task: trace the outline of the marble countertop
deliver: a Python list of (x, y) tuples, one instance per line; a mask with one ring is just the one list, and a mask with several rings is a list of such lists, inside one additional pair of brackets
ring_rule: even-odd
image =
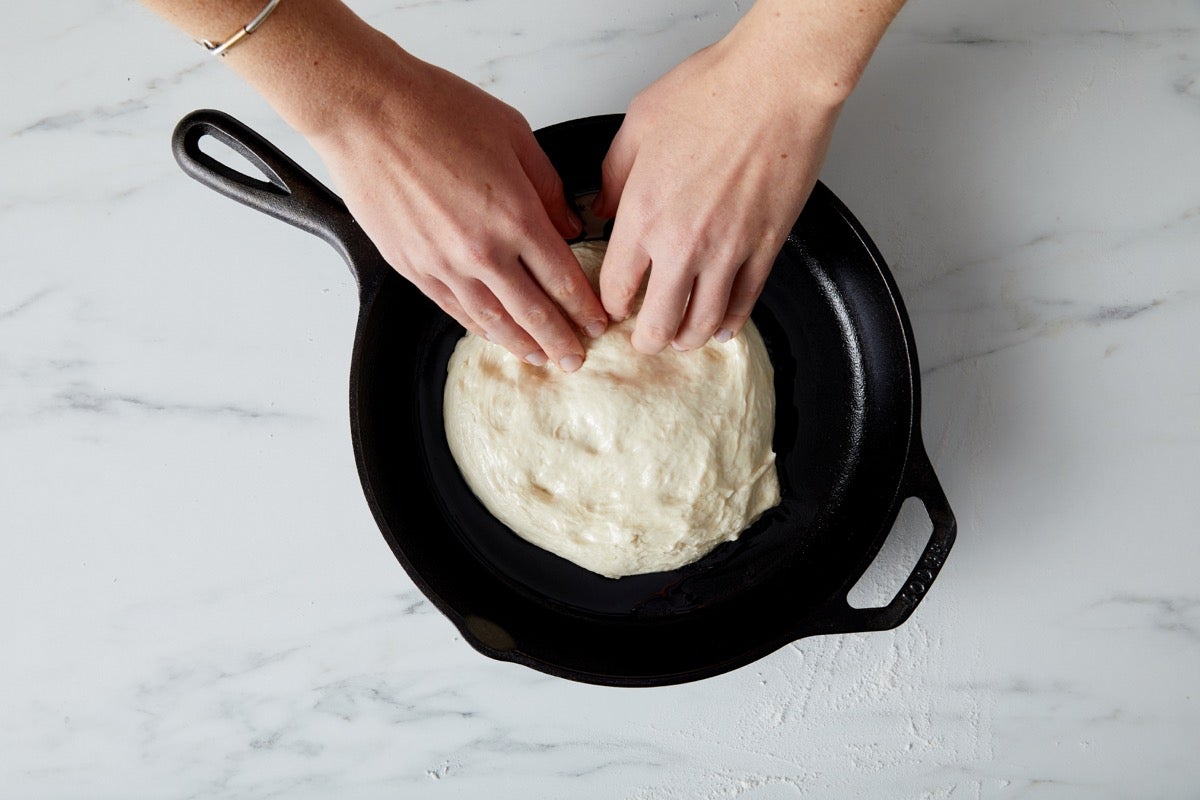
[[(25, 798), (479, 797), (506, 798), (1196, 798), (1200, 786), (1200, 10), (1194, 2), (913, 0), (897, 20), (843, 115), (822, 177), (870, 230), (904, 292), (922, 357), (925, 441), (960, 521), (959, 543), (917, 614), (896, 631), (806, 639), (729, 675), (661, 690), (621, 690), (575, 684), (478, 656), (416, 590), (383, 542), (362, 498), (349, 441), (345, 389), (357, 300), (350, 275), (324, 243), (231, 203), (182, 176), (168, 150), (172, 125), (190, 109), (215, 106), (235, 114), (324, 177), (313, 152), (225, 68), (131, 2), (93, 0), (71, 4), (6, 4), (0, 14), (5, 103), (0, 108), (0, 609), (0, 795)], [(730, 27), (749, 1), (363, 0), (354, 7), (420, 55), (460, 73), (522, 109), (534, 125), (622, 109), (638, 88)], [(863, 603), (906, 572), (929, 522), (906, 512)]]

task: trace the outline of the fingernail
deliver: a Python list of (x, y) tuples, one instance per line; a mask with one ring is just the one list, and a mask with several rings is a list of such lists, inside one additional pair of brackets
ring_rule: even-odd
[(560, 360), (559, 365), (562, 370), (569, 373), (578, 370), (582, 364), (582, 358), (577, 355), (568, 355)]
[(688, 350), (688, 348), (682, 345), (675, 341), (671, 341), (671, 345), (673, 349), (680, 352), (684, 352)]
[(609, 320), (613, 323), (619, 323), (623, 321), (628, 318), (628, 315), (618, 315), (609, 313)]
[(534, 366), (540, 367), (547, 363), (548, 359), (544, 353), (540, 351), (536, 351), (525, 356), (525, 361)]
[(606, 328), (606, 324), (602, 321), (595, 321), (586, 326), (584, 330), (587, 335), (592, 338), (596, 338), (603, 334)]
[(719, 343), (725, 343), (732, 339), (734, 335), (734, 332), (726, 328), (721, 328), (712, 337)]
[(490, 332), (485, 331), (484, 334), (484, 338), (488, 341), (494, 343), (495, 341)]
[(571, 210), (569, 213), (569, 222), (572, 233), (572, 238), (578, 236), (583, 230), (583, 223), (579, 216)]

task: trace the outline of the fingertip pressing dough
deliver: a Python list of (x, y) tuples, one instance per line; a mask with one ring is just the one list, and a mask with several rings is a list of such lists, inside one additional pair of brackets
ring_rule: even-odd
[[(459, 341), (449, 363), (444, 399), (444, 418), (448, 444), (468, 485), (490, 512), (520, 537), (593, 572), (612, 578), (674, 569), (695, 561), (723, 542), (732, 540), (781, 498), (772, 443), (775, 404), (772, 368), (759, 332), (748, 322), (735, 339), (682, 353), (671, 348), (651, 357), (635, 351), (630, 340), (636, 318), (629, 318), (587, 343), (587, 360), (577, 372), (567, 374), (552, 366), (532, 366), (472, 333)], [(572, 248), (595, 286), (606, 242), (593, 241)]]

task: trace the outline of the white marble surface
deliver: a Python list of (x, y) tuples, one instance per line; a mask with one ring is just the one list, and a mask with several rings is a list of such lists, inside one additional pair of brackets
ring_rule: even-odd
[[(351, 278), (325, 244), (234, 204), (184, 178), (168, 154), (170, 128), (185, 111), (213, 105), (238, 115), (323, 175), (310, 150), (222, 67), (131, 2), (87, 0), (73, 4), (6, 3), (0, 11), (0, 137), (0, 796), (18, 798), (672, 798), (1194, 798), (1200, 796), (1200, 148), (1200, 7), (1195, 2), (911, 0), (845, 112), (823, 177), (865, 223), (898, 275), (924, 360), (925, 438), (960, 522), (960, 539), (944, 572), (913, 619), (894, 632), (809, 639), (732, 674), (686, 686), (637, 692), (578, 685), (479, 657), (414, 589), (377, 532), (360, 493), (348, 437), (344, 386), (356, 306)], [(360, 12), (424, 56), (458, 71), (521, 108), (535, 125), (622, 108), (639, 86), (727, 29), (747, 3), (720, 1), (363, 0)], [(914, 515), (890, 548), (898, 565), (923, 527)]]

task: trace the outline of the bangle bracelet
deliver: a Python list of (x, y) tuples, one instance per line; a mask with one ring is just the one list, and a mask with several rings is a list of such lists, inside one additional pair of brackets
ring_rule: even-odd
[(208, 40), (198, 40), (198, 44), (204, 47), (212, 56), (222, 56), (231, 48), (257, 29), (270, 15), (282, 0), (269, 0), (266, 5), (253, 19), (223, 42), (219, 43)]

